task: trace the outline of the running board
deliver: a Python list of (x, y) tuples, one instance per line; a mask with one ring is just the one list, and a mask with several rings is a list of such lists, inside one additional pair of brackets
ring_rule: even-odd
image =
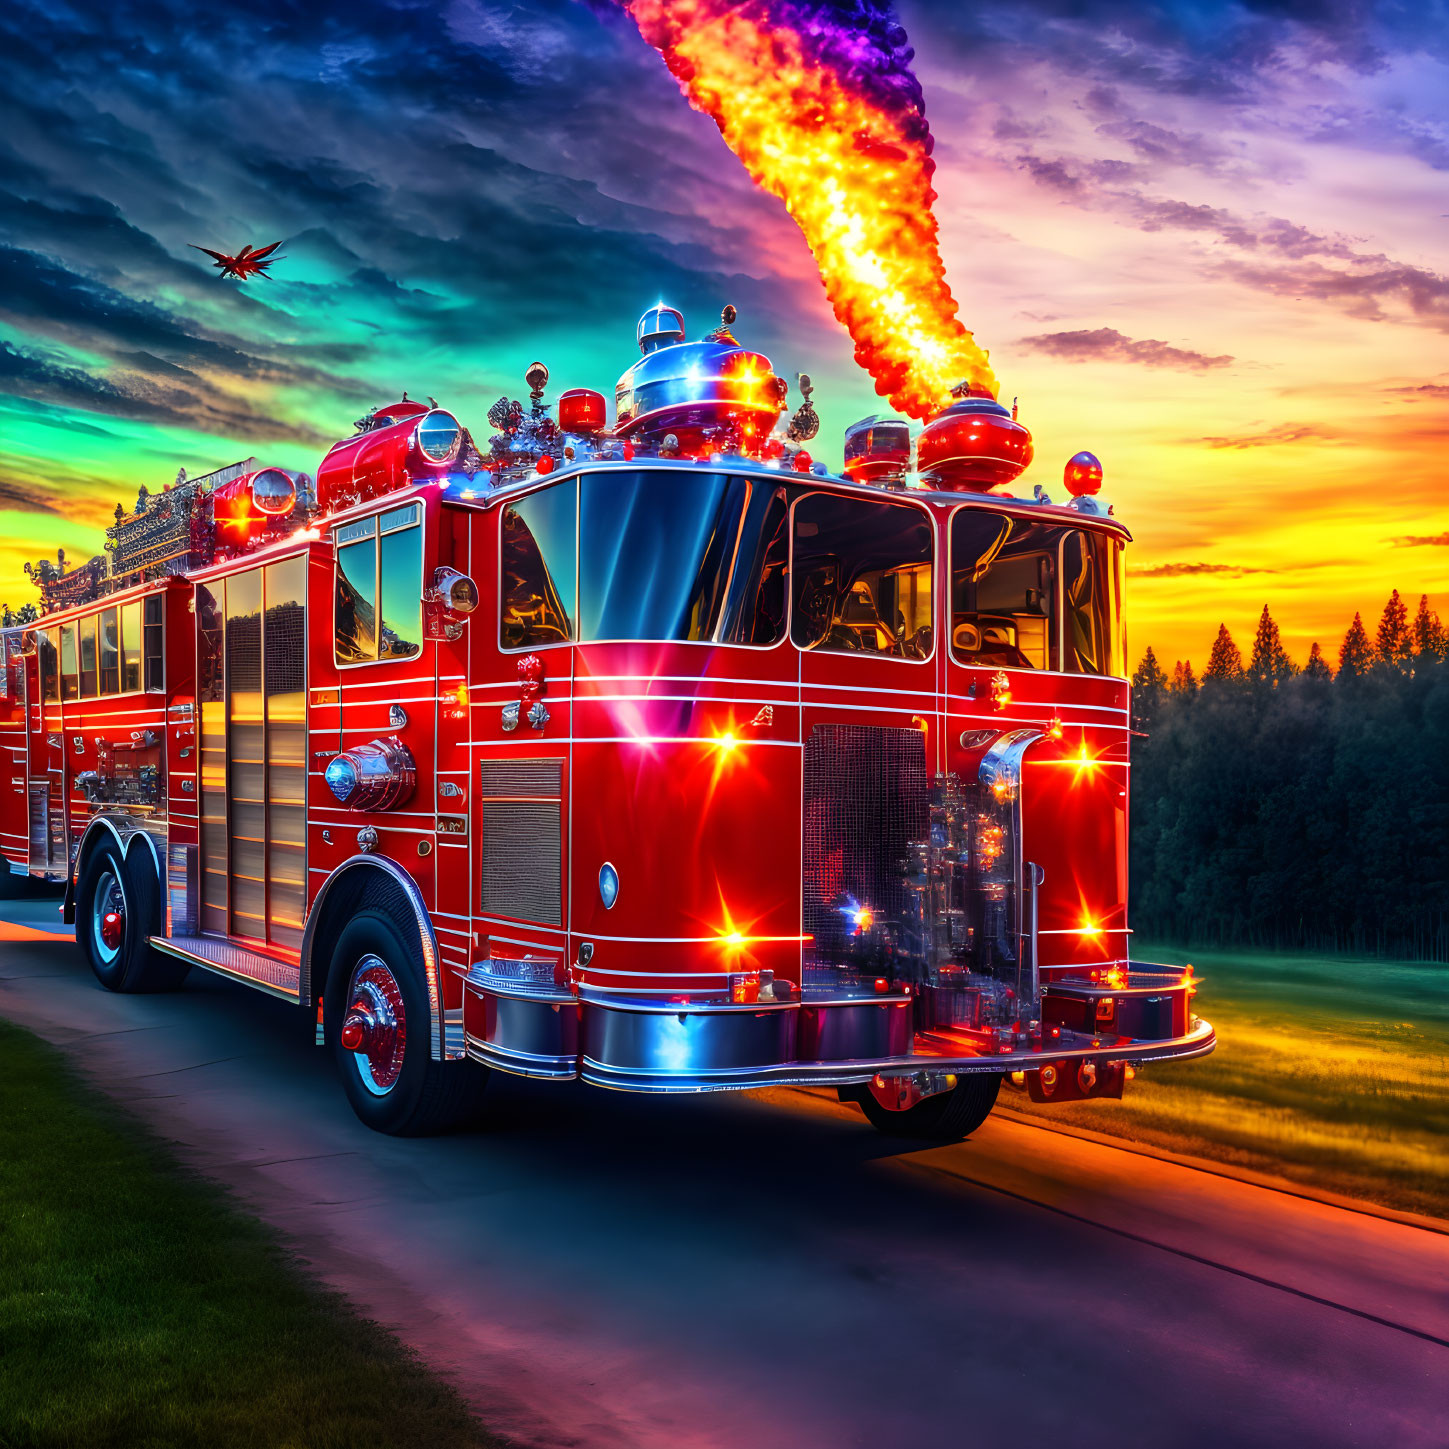
[(151, 937), (149, 944), (153, 948), (229, 979), (236, 980), (295, 1004), (300, 1001), (300, 966), (246, 949), (225, 938), (199, 935), (183, 937)]

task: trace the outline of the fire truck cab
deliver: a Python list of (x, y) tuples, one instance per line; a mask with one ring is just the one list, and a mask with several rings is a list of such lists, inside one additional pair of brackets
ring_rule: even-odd
[(359, 1117), (388, 1133), (438, 1131), (474, 1113), (491, 1070), (654, 1093), (807, 1084), (836, 1088), (885, 1131), (950, 1140), (979, 1126), (1009, 1073), (1041, 1101), (1119, 1094), (1135, 1063), (1210, 1052), (1213, 1028), (1193, 1014), (1191, 973), (1131, 962), (1126, 908), (1130, 714), (1120, 585), (1127, 532), (1094, 497), (1101, 470), (1087, 454), (1068, 465), (1069, 502), (1002, 492), (1030, 458), (1030, 436), (995, 400), (964, 389), (913, 444), (903, 422), (870, 418), (849, 433), (842, 475), (811, 461), (809, 398), (780, 432), (785, 385), (726, 332), (688, 344), (681, 324), (621, 378), (612, 428), (601, 395), (576, 389), (544, 407), (545, 368), (531, 368), (532, 408), (500, 398), (486, 454), (451, 413), (406, 401), (371, 415), (307, 477), (269, 468), (179, 484), (118, 521), (105, 566), (41, 571), (46, 613), (3, 634), (0, 742), (12, 765), (0, 836), (9, 868), (66, 884), (66, 913), (100, 983), (122, 992), (175, 988), (193, 968), (239, 980), (312, 1012)]

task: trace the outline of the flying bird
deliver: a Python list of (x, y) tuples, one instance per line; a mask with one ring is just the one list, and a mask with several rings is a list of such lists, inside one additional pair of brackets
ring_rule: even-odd
[(278, 241), (260, 249), (254, 249), (248, 244), (235, 255), (224, 254), (195, 244), (188, 244), (194, 249), (200, 250), (215, 259), (213, 264), (219, 271), (222, 278), (234, 277), (238, 280), (245, 280), (254, 274), (269, 278), (268, 269), (273, 262), (282, 259), (270, 255), (282, 243)]

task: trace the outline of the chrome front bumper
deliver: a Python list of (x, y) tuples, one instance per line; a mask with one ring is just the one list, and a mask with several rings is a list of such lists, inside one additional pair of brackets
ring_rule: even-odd
[[(609, 999), (552, 985), (523, 985), (498, 978), (481, 961), (464, 976), (467, 1055), (487, 1065), (519, 1075), (559, 1079), (580, 1078), (598, 1087), (641, 1092), (684, 1093), (794, 1085), (845, 1086), (875, 1077), (1035, 1071), (1047, 1065), (1181, 1060), (1210, 1054), (1216, 1043), (1212, 1025), (1186, 1012), (1186, 994), (1169, 1015), (1176, 1025), (1174, 1035), (1150, 1037), (1088, 1034), (1060, 1026), (1049, 1040), (991, 1054), (950, 1054), (912, 1050), (912, 1000), (907, 997), (738, 1005), (718, 1003), (670, 1003)], [(1146, 971), (1117, 996), (1162, 996), (1161, 977)]]

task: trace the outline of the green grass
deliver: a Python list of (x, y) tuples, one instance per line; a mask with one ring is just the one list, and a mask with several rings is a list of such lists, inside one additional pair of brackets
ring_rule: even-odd
[(498, 1446), (472, 1417), (456, 1391), (434, 1376), (392, 1336), (305, 1277), (263, 1228), (231, 1207), (223, 1195), (178, 1167), (158, 1145), (73, 1078), (57, 1053), (27, 1033), (0, 1022), (0, 1446), (304, 1446)]
[(1261, 1171), (1397, 1209), (1449, 1217), (1449, 966), (1261, 953), (1186, 952), (1141, 949), (1141, 959), (1193, 964), (1203, 983), (1194, 1007), (1217, 1028), (1218, 1049), (1203, 1061), (1144, 1068), (1122, 1100), (1039, 1107), (1013, 1091), (1003, 1103), (1045, 1118)]

